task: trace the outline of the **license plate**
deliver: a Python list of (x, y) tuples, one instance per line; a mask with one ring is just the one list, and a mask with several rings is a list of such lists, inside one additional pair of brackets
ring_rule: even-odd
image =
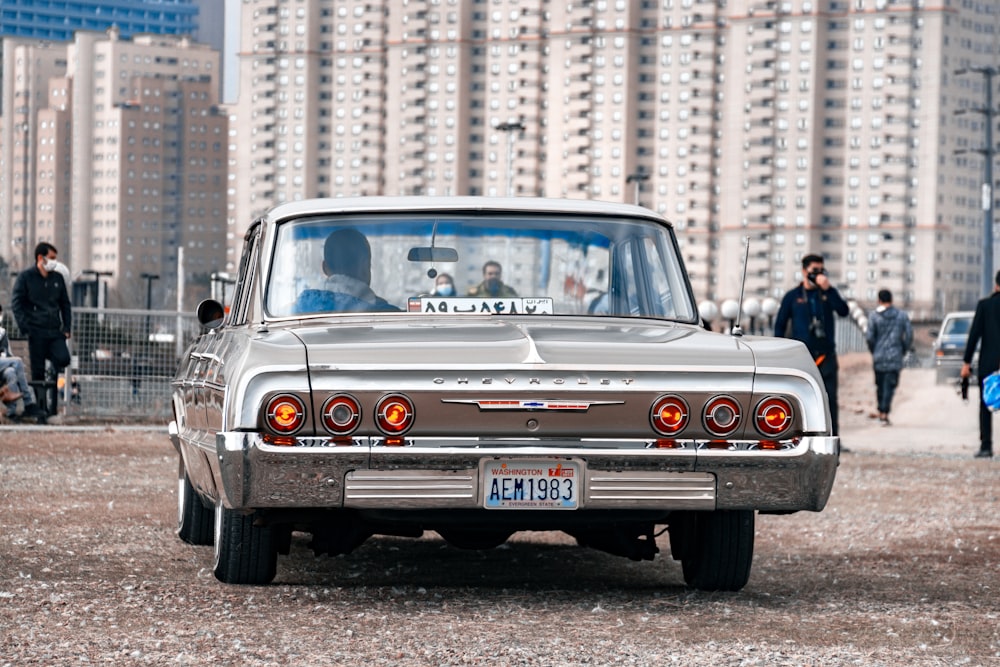
[(580, 461), (527, 459), (529, 460), (490, 460), (485, 462), (483, 480), (483, 506), (487, 509), (578, 509), (579, 490), (582, 484)]

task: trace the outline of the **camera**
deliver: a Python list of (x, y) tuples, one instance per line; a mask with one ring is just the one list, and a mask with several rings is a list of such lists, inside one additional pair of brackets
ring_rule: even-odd
[(826, 337), (825, 327), (822, 321), (819, 317), (814, 316), (810, 323), (810, 334), (817, 340), (824, 340)]

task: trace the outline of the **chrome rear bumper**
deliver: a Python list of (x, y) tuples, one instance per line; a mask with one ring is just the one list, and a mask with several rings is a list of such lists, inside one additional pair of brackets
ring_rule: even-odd
[(275, 446), (264, 443), (257, 433), (229, 432), (217, 434), (213, 478), (202, 483), (219, 487), (219, 498), (229, 508), (482, 509), (481, 467), (483, 461), (508, 458), (575, 459), (583, 462), (584, 485), (580, 503), (581, 510), (596, 509), (638, 510), (713, 509), (752, 509), (764, 511), (822, 510), (828, 500), (838, 465), (838, 437), (803, 437), (793, 448), (777, 451), (751, 451), (636, 448), (632, 441), (621, 448), (562, 446), (557, 443), (470, 447), (442, 446), (379, 447), (363, 446)]
[[(344, 507), (360, 509), (410, 509), (443, 508), (467, 509), (480, 506), (479, 470), (463, 470), (446, 473), (422, 470), (406, 470), (386, 471), (358, 470), (347, 473), (344, 489)], [(715, 505), (715, 478), (707, 473), (635, 471), (627, 472), (588, 470), (581, 507), (596, 509), (648, 508), (713, 509)]]

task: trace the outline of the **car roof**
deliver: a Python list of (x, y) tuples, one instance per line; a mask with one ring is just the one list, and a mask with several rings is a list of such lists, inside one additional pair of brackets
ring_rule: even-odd
[(453, 213), (469, 212), (502, 213), (577, 214), (614, 217), (640, 217), (666, 224), (671, 224), (656, 212), (636, 205), (602, 201), (525, 197), (505, 197), (379, 196), (371, 197), (318, 198), (285, 203), (276, 206), (265, 214), (264, 219), (271, 222), (277, 222), (288, 218), (335, 213), (340, 214), (364, 213), (425, 212), (439, 211)]

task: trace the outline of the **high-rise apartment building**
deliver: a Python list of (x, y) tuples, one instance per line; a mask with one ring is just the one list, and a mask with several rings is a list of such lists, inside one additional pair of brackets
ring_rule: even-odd
[(109, 306), (145, 307), (148, 287), (141, 274), (158, 276), (153, 307), (174, 306), (179, 285), (184, 285), (186, 307), (193, 308), (199, 297), (209, 294), (211, 274), (224, 268), (227, 117), (218, 108), (219, 52), (183, 37), (145, 35), (123, 41), (114, 29), (105, 33), (78, 32), (68, 45), (6, 38), (3, 42), (4, 114), (0, 115), (0, 245), (11, 250), (6, 259), (15, 269), (31, 265), (34, 245), (41, 240), (53, 241), (76, 280), (99, 274), (109, 287)]
[[(140, 34), (158, 34), (186, 36), (223, 52), (225, 45), (226, 14), (239, 0), (48, 0), (42, 1), (0, 0), (0, 37), (18, 37), (40, 39), (47, 41), (71, 41), (76, 31), (102, 32), (114, 27), (123, 38), (128, 39)], [(235, 60), (235, 55), (225, 54), (224, 59)]]
[[(31, 246), (36, 240), (35, 208), (36, 204), (37, 135), (39, 115), (48, 107), (50, 81), (66, 73), (66, 46), (47, 43), (23, 43), (19, 40), (7, 38), (0, 42), (0, 80), (4, 85), (0, 86), (0, 256), (11, 269), (21, 269), (32, 252)], [(64, 246), (68, 235), (68, 215), (57, 222), (52, 218), (54, 213), (46, 212), (39, 224), (44, 225), (45, 240), (51, 239), (59, 247)]]
[(195, 31), (199, 4), (193, 0), (50, 0), (30, 2), (23, 0), (0, 0), (0, 35), (42, 39), (50, 41), (70, 41), (77, 30), (101, 32), (115, 26), (124, 38), (144, 33), (159, 34), (192, 35)]
[(349, 2), (345, 0), (247, 0), (243, 3), (239, 102), (232, 110), (229, 267), (234, 267), (243, 231), (255, 214), (280, 201), (316, 196), (410, 194), (536, 195), (633, 201), (661, 212), (675, 224), (699, 299), (736, 297), (749, 238), (748, 295), (778, 296), (800, 280), (800, 258), (808, 252), (824, 253), (833, 278), (848, 296), (870, 305), (883, 286), (919, 318), (970, 305), (981, 295), (983, 114), (953, 115), (957, 109), (982, 110), (984, 78), (953, 71), (997, 65), (998, 5), (980, 0), (580, 0), (565, 2), (510, 0), (429, 0)]

